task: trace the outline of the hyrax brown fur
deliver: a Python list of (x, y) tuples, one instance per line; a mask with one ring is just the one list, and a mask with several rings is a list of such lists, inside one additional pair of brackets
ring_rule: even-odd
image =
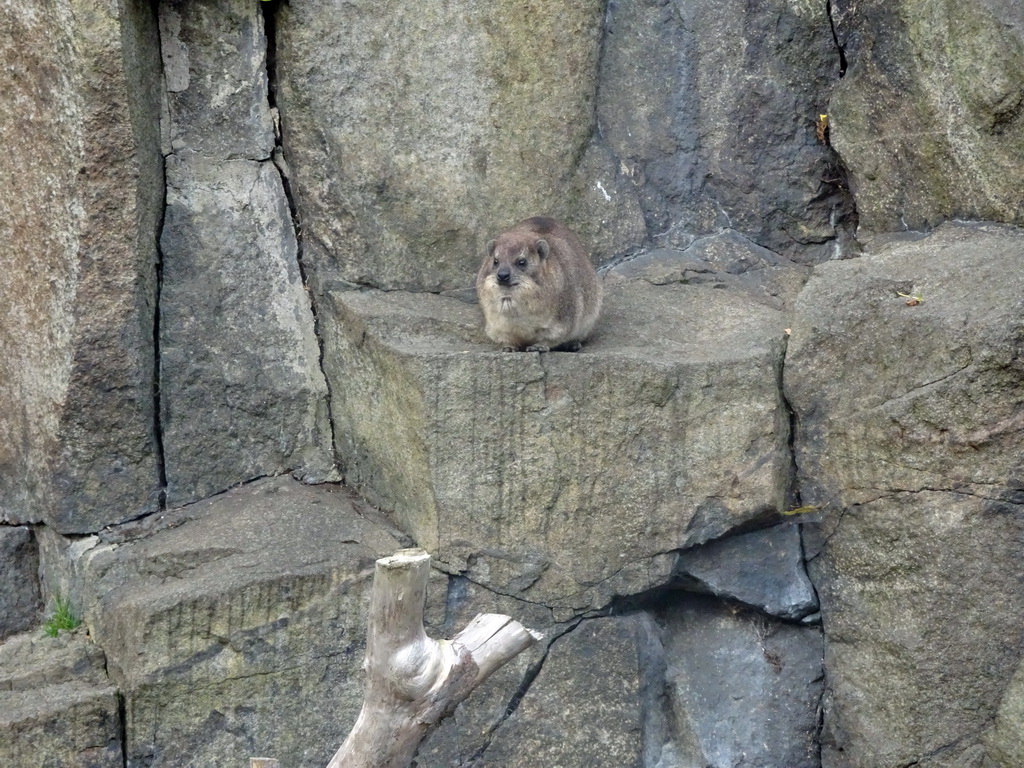
[(600, 311), (602, 300), (601, 284), (586, 250), (574, 232), (556, 220), (544, 217), (533, 217), (521, 222), (487, 244), (487, 252), (477, 276), (476, 286), (479, 302), (483, 310), (486, 334), (505, 349), (545, 352), (550, 350), (577, 351), (592, 331)]

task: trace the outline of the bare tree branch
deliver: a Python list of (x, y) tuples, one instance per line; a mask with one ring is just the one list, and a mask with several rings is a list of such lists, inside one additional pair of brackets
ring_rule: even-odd
[(365, 663), (366, 683), (363, 707), (347, 739), (330, 762), (327, 768), (408, 768), (421, 741), (431, 728), (447, 715), (493, 672), (537, 641), (542, 636), (504, 615), (479, 615), (450, 641), (430, 639), (423, 628), (423, 612), (431, 557), (421, 549), (407, 549), (377, 561), (370, 612)]

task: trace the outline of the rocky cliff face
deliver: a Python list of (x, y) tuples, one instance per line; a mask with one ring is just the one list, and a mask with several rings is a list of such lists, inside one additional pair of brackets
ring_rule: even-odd
[[(365, 598), (374, 558), (414, 543), (429, 549), (438, 567), (427, 598), (431, 631), (447, 636), (480, 611), (507, 613), (545, 633), (545, 641), (494, 676), (420, 747), (419, 766), (711, 766), (1011, 768), (1024, 762), (1024, 526), (1020, 448), (1024, 436), (1022, 136), (1024, 8), (1019, 2), (582, 2), (342, 2), (224, 0), (94, 3), (29, 1), (0, 8), (1, 47), (14, 106), (0, 114), (7, 155), (0, 192), (7, 269), (0, 271), (0, 631), (1, 765), (212, 766), (273, 754), (287, 766), (323, 766), (353, 723), (361, 696)], [(512, 222), (537, 212), (561, 217), (581, 233), (604, 277), (606, 308), (594, 338), (578, 353), (499, 353), (486, 340), (469, 290), (484, 241)], [(33, 628), (56, 596), (70, 597), (85, 629), (53, 640)]]

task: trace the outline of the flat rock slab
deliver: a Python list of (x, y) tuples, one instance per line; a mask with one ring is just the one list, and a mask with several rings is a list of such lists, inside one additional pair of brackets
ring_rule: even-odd
[(106, 680), (103, 653), (80, 632), (51, 638), (36, 632), (12, 637), (0, 646), (0, 752), (0, 766), (52, 765), (73, 768), (120, 768), (124, 765), (121, 740), (121, 719), (116, 688)]
[(607, 279), (604, 314), (593, 339), (578, 353), (503, 353), (484, 339), (477, 307), (450, 297), (399, 292), (328, 292), (325, 311), (324, 366), (331, 386), (338, 452), (345, 462), (346, 480), (374, 502), (395, 511), (399, 525), (443, 563), (498, 591), (574, 610), (600, 606), (614, 594), (632, 594), (663, 583), (672, 571), (671, 551), (708, 540), (779, 507), (789, 480), (788, 421), (778, 392), (786, 315), (740, 292), (701, 285), (652, 285), (645, 280)]
[(167, 515), (154, 530), (141, 528), (96, 541), (78, 562), (87, 625), (106, 652), (111, 676), (124, 694), (129, 763), (161, 765), (159, 755), (189, 755), (187, 761), (174, 764), (194, 766), (229, 765), (249, 755), (273, 755), (302, 767), (324, 766), (354, 722), (362, 697), (362, 665), (365, 631), (364, 603), (371, 583), (374, 560), (403, 546), (385, 528), (361, 514), (349, 493), (335, 486), (308, 487), (286, 477), (260, 481)]

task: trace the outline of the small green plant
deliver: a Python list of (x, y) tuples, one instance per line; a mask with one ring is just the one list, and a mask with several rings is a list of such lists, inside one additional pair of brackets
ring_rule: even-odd
[(925, 300), (924, 299), (922, 293), (919, 289), (914, 289), (911, 294), (907, 294), (897, 291), (898, 296), (906, 299), (905, 305), (909, 306), (917, 306), (923, 304)]
[(44, 624), (44, 632), (51, 637), (56, 637), (61, 630), (74, 630), (80, 626), (81, 620), (75, 616), (69, 599), (59, 596), (55, 597), (53, 613)]

